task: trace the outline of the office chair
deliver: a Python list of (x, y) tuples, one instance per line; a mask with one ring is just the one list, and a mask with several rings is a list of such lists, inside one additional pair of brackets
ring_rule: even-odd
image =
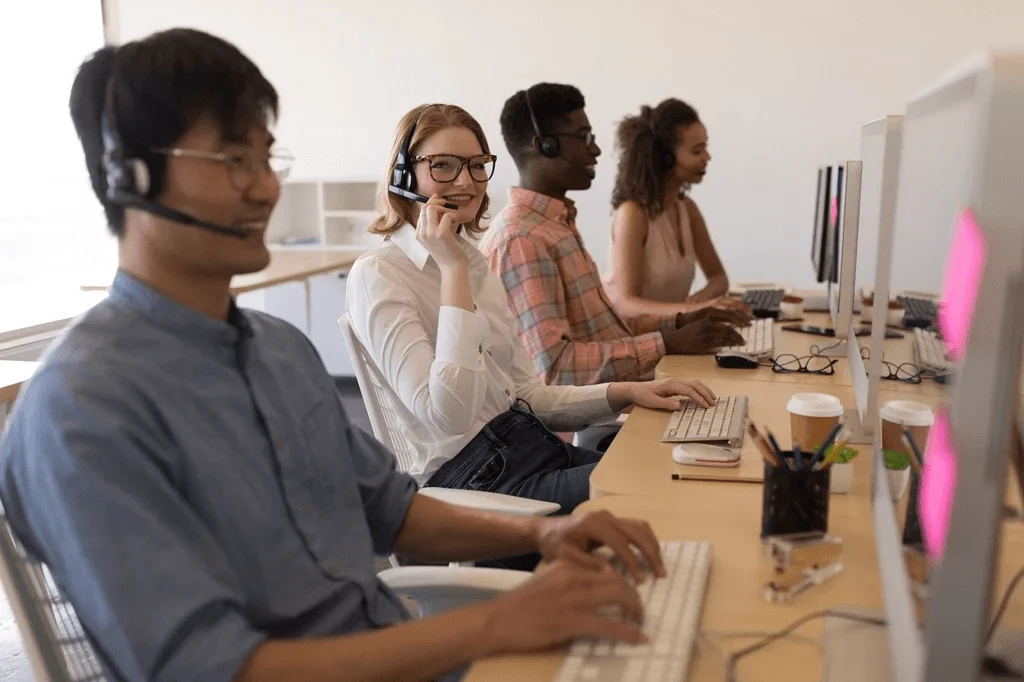
[[(347, 313), (338, 320), (349, 350), (358, 385), (364, 401), (375, 437), (396, 455), (399, 470), (407, 471), (412, 467), (414, 455), (413, 448), (404, 435), (396, 415), (399, 405), (397, 399), (352, 329)], [(419, 493), (455, 505), (522, 516), (544, 516), (556, 512), (561, 508), (558, 504), (527, 499), (503, 494), (432, 487), (421, 488)], [(392, 566), (398, 566), (396, 559), (392, 557)]]
[(17, 540), (0, 509), (0, 582), (8, 596), (35, 679), (40, 682), (99, 682), (107, 679), (96, 655), (85, 634), (73, 608), (57, 587), (45, 565), (31, 557)]
[[(7, 594), (36, 682), (106, 682), (107, 678), (72, 606), (57, 587), (47, 567), (27, 553), (14, 535), (4, 514), (0, 510), (0, 583)], [(420, 618), (488, 600), (519, 586), (532, 577), (530, 572), (497, 569), (434, 567), (396, 567), (380, 572), (377, 577), (395, 593), (414, 602)]]

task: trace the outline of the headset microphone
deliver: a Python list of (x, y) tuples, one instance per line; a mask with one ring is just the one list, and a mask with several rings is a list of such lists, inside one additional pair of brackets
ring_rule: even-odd
[[(404, 139), (397, 156), (392, 176), (392, 181), (388, 186), (388, 192), (413, 201), (426, 204), (430, 198), (415, 192), (416, 184), (415, 175), (412, 168), (412, 162), (410, 158), (410, 148), (416, 127), (415, 122)], [(457, 210), (459, 206), (446, 202), (442, 205), (447, 209)]]
[(220, 234), (243, 239), (256, 231), (242, 228), (223, 225), (203, 220), (191, 215), (145, 199), (141, 197), (126, 196), (116, 202), (122, 206), (134, 208), (171, 221), (188, 226), (196, 227)]
[(146, 195), (150, 187), (150, 174), (146, 163), (141, 159), (130, 157), (123, 144), (117, 128), (114, 100), (114, 82), (112, 76), (107, 85), (104, 111), (101, 117), (101, 127), (104, 150), (103, 161), (107, 182), (106, 199), (116, 205), (135, 208), (180, 224), (196, 227), (220, 234), (243, 239), (249, 236), (253, 231), (242, 228), (217, 224), (207, 221), (147, 199)]

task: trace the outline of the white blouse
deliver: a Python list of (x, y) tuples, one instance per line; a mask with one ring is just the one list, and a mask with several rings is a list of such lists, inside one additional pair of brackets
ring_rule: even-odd
[(506, 291), (477, 248), (462, 236), (458, 238), (470, 257), (470, 280), (476, 311), (440, 305), (440, 269), (417, 239), (413, 227), (407, 224), (393, 233), (381, 246), (357, 259), (348, 278), (347, 305), (353, 330), (400, 401), (397, 415), (416, 454), (411, 473), (421, 484), (465, 447), (491, 419), (508, 410), (518, 398), (524, 399), (543, 422), (556, 431), (574, 431), (615, 415), (607, 400), (608, 384), (583, 387), (543, 385), (517, 333), (517, 322), (507, 304)]

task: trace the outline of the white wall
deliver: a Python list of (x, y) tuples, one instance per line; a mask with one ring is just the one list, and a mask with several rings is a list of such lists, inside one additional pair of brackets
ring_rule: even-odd
[(709, 129), (714, 159), (706, 182), (694, 192), (733, 280), (777, 279), (799, 285), (810, 284), (809, 246), (816, 166), (827, 161), (858, 156), (861, 124), (888, 113), (899, 113), (906, 98), (979, 45), (1024, 45), (1024, 4), (1018, 0), (657, 0), (627, 3), (616, 0), (538, 0), (454, 2), (397, 0), (175, 0), (117, 0), (120, 40), (129, 40), (176, 24), (204, 29), (230, 39), (258, 63), (280, 92), (283, 112), (277, 136), (299, 156), (296, 175), (379, 176), (397, 119), (409, 108), (425, 101), (448, 101), (465, 107), (480, 120), (500, 158), (494, 186), (515, 184), (514, 168), (500, 139), (498, 117), (503, 101), (516, 90), (542, 80), (576, 84), (587, 96), (587, 110), (604, 150), (593, 189), (578, 195), (580, 230), (599, 265), (606, 266), (609, 241), (609, 200), (615, 165), (612, 144), (614, 125), (624, 115), (673, 95), (695, 105)]

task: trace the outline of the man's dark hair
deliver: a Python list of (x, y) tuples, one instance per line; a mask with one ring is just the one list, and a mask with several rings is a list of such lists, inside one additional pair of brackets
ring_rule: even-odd
[[(585, 98), (578, 88), (570, 85), (550, 83), (540, 83), (529, 88), (530, 102), (542, 132), (549, 133), (553, 125), (566, 119), (568, 113), (585, 108)], [(521, 169), (536, 136), (527, 105), (526, 92), (521, 90), (517, 92), (504, 103), (500, 119), (501, 132), (507, 148), (517, 166)]]
[(243, 142), (256, 124), (270, 125), (277, 117), (278, 95), (255, 64), (230, 43), (200, 31), (178, 28), (157, 33), (119, 47), (106, 46), (91, 55), (81, 66), (72, 86), (69, 104), (71, 116), (82, 145), (93, 189), (104, 208), (111, 231), (119, 237), (124, 233), (124, 208), (106, 200), (107, 182), (103, 161), (104, 148), (101, 127), (108, 86), (112, 83), (114, 102), (114, 123), (127, 155), (145, 161), (151, 177), (147, 198), (157, 197), (163, 190), (166, 174), (166, 157), (152, 153), (153, 148), (171, 147), (201, 118), (208, 117), (219, 126), (224, 140)]

